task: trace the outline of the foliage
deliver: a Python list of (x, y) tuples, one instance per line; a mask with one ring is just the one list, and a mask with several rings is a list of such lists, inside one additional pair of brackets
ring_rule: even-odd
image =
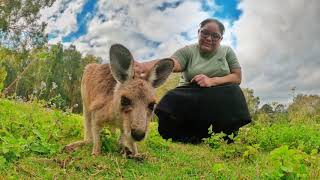
[(270, 152), (270, 154), (268, 158), (268, 164), (272, 167), (271, 172), (266, 172), (264, 175), (269, 178), (274, 179), (302, 179), (300, 178), (306, 179), (308, 175), (307, 171), (308, 161), (307, 163), (308, 160), (311, 156), (302, 151), (298, 149), (289, 149), (288, 146), (282, 146), (278, 148), (277, 148)]
[(253, 144), (255, 145), (250, 145), (245, 148), (247, 148), (244, 152), (242, 156), (245, 160), (250, 160), (248, 161), (254, 162), (255, 158), (257, 157), (259, 153), (260, 147), (258, 144)]
[(241, 142), (248, 144), (259, 144), (260, 148), (263, 150), (269, 151), (273, 149), (282, 145), (287, 145), (292, 148), (296, 148), (301, 147), (307, 152), (311, 152), (311, 150), (320, 148), (320, 144), (319, 133), (320, 127), (318, 126), (313, 127), (311, 126), (300, 124), (296, 124), (281, 123), (270, 126), (272, 127), (267, 127), (260, 125), (255, 125), (254, 128), (247, 129), (241, 133), (245, 134), (241, 138)]
[(170, 145), (171, 140), (168, 141), (161, 138), (157, 132), (157, 125), (153, 125), (155, 126), (151, 126), (149, 131), (148, 138), (146, 141), (146, 143), (151, 151), (159, 151), (168, 150)]
[(273, 107), (269, 104), (264, 104), (259, 110), (260, 112), (269, 114), (274, 112), (273, 109)]
[(20, 48), (24, 49), (29, 47), (41, 45), (46, 43), (47, 38), (44, 32), (46, 25), (45, 23), (40, 21), (39, 13), (42, 8), (49, 7), (56, 1), (54, 0), (1, 0), (0, 5), (0, 46), (4, 46), (15, 49), (16, 48)]
[(249, 111), (251, 115), (254, 115), (258, 109), (258, 105), (260, 104), (260, 100), (259, 97), (255, 97), (254, 95), (254, 91), (253, 89), (245, 88), (243, 89), (242, 90), (244, 95), (248, 106)]
[(223, 142), (224, 144), (224, 137), (226, 137), (226, 134), (222, 133), (223, 132), (219, 133), (213, 133), (212, 128), (212, 124), (208, 129), (208, 134), (210, 134), (210, 137), (208, 138), (204, 138), (204, 142), (210, 146), (212, 148), (218, 148), (220, 147)]
[[(294, 99), (293, 103), (289, 105), (288, 110), (290, 120), (294, 122), (305, 122), (306, 120), (311, 121), (315, 121), (319, 123), (320, 123), (320, 96), (318, 95), (308, 95), (298, 94)], [(301, 117), (306, 117), (304, 118)]]
[[(1, 109), (0, 114), (0, 158), (2, 163), (15, 161), (30, 154), (49, 155), (53, 155), (61, 150), (61, 146), (58, 142), (62, 137), (81, 133), (78, 129), (74, 129), (75, 125), (80, 126), (80, 123), (75, 121), (77, 116), (64, 114), (56, 110), (44, 109), (41, 108), (41, 104), (35, 102), (31, 102), (27, 104), (15, 103), (11, 103), (7, 100), (1, 100), (0, 105)], [(16, 109), (20, 109), (17, 112)]]
[(164, 84), (158, 88), (157, 87), (156, 92), (157, 100), (159, 101), (161, 97), (163, 97), (167, 91), (168, 91), (178, 86), (179, 81), (181, 74), (177, 73), (172, 73), (168, 78)]
[(4, 81), (7, 75), (7, 74), (4, 67), (0, 66), (0, 94), (3, 89), (4, 87)]
[(52, 97), (53, 98), (49, 99), (48, 104), (51, 107), (60, 108), (58, 109), (67, 110), (65, 109), (67, 106), (66, 101), (64, 100), (60, 94), (56, 95), (58, 96)]
[(52, 105), (54, 104), (55, 106), (64, 110), (72, 108), (76, 112), (81, 112), (81, 106), (80, 83), (84, 67), (90, 63), (101, 63), (101, 59), (95, 57), (91, 55), (89, 55), (82, 57), (81, 53), (76, 50), (75, 46), (71, 46), (65, 50), (61, 44), (51, 46), (34, 49), (22, 53), (4, 48), (0, 48), (0, 58), (3, 60), (0, 63), (7, 73), (7, 76), (4, 82), (5, 92), (8, 95), (19, 96), (24, 98), (22, 99), (30, 99), (34, 98), (46, 100)]
[(282, 104), (277, 104), (274, 109), (275, 112), (278, 113), (282, 113), (286, 111), (285, 108), (286, 107)]

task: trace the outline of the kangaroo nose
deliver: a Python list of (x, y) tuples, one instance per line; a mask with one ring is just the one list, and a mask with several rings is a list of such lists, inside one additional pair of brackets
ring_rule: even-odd
[(132, 129), (131, 132), (131, 136), (132, 136), (134, 140), (139, 141), (141, 141), (145, 136), (145, 132), (141, 131), (143, 130)]

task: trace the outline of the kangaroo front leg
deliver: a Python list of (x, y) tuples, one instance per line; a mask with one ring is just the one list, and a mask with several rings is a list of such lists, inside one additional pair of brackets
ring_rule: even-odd
[(93, 146), (92, 155), (96, 155), (96, 156), (101, 154), (101, 147), (100, 132), (102, 128), (96, 123), (93, 123), (92, 130), (93, 142)]
[(133, 141), (130, 141), (130, 148), (133, 156), (137, 156), (138, 154), (137, 144)]
[(122, 131), (118, 142), (121, 148), (126, 146), (125, 137), (124, 133)]
[(64, 151), (69, 152), (71, 152), (77, 149), (82, 146), (90, 143), (92, 141), (84, 140), (83, 141), (79, 141), (69, 144), (64, 147)]
[(88, 141), (91, 142), (92, 140), (92, 118), (90, 113), (86, 112), (85, 107), (82, 109), (84, 109), (83, 114), (84, 112), (84, 128), (85, 132), (84, 137), (84, 141)]
[(137, 160), (143, 160), (145, 157), (145, 155), (141, 154), (138, 153), (137, 144), (136, 142), (132, 141), (130, 141), (130, 147), (132, 154), (128, 155), (129, 158), (133, 158)]
[(125, 157), (132, 154), (132, 153), (129, 147), (128, 140), (126, 139), (128, 139), (123, 131), (122, 131), (119, 139), (120, 151), (121, 154)]

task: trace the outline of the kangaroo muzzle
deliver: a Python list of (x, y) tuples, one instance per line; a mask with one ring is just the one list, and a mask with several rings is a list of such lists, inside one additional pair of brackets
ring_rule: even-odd
[(137, 141), (142, 141), (140, 140), (144, 139), (145, 136), (145, 132), (141, 130), (137, 129), (132, 129), (131, 131), (131, 135), (133, 139)]

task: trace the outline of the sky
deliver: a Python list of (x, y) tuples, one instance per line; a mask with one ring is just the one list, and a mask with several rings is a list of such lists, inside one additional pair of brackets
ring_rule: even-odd
[(316, 0), (228, 0), (101, 0), (56, 0), (52, 7), (41, 10), (41, 20), (48, 23), (46, 31), (49, 35), (49, 44), (60, 42), (67, 47), (72, 44), (76, 46), (78, 50), (84, 54), (90, 54), (101, 57), (107, 64), (110, 45), (120, 43), (126, 46), (132, 53), (135, 59), (142, 62), (171, 56), (175, 51), (189, 44), (197, 43), (197, 32), (200, 22), (207, 18), (215, 18), (224, 23), (226, 30), (222, 44), (230, 46), (235, 50), (243, 73), (241, 87), (253, 89), (255, 96), (259, 96), (262, 104), (276, 102), (287, 104), (292, 102), (293, 94), (320, 94), (320, 24), (318, 19), (320, 15), (320, 1)]

